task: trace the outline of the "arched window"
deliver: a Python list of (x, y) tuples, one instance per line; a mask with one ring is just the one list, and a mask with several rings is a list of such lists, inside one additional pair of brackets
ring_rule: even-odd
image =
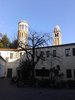
[(58, 37), (59, 35), (59, 33), (57, 33), (56, 32), (55, 37)]

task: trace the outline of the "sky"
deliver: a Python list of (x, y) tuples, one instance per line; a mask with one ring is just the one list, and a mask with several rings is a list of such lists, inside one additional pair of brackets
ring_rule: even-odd
[(74, 43), (75, 41), (75, 0), (0, 0), (0, 33), (7, 34), (7, 36), (8, 36), (10, 40), (14, 40), (15, 37), (17, 37), (18, 31), (18, 22), (22, 20), (26, 20), (28, 23), (30, 28), (35, 31), (42, 33), (43, 32), (45, 33), (46, 32), (50, 34), (53, 34), (54, 27), (57, 25), (59, 25), (61, 29), (62, 35), (62, 44), (70, 43)]

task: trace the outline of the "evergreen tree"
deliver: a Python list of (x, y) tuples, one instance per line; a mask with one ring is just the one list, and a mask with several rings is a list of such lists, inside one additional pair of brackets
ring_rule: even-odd
[(11, 43), (10, 44), (9, 48), (15, 48), (15, 50), (18, 46), (18, 40), (16, 39)]
[(3, 48), (9, 48), (10, 42), (9, 37), (8, 39), (7, 35), (3, 35), (2, 39), (1, 40), (2, 45), (3, 43)]

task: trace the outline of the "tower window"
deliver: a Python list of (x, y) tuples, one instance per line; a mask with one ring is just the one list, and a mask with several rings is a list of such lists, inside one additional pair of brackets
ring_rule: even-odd
[(22, 31), (24, 29), (24, 25), (22, 25), (21, 27)]
[(27, 31), (27, 26), (25, 24), (25, 28)]
[(55, 37), (58, 37), (59, 35), (59, 33), (57, 33), (56, 32)]

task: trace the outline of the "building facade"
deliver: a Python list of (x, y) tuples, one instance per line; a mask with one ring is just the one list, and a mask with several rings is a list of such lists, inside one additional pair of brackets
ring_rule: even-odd
[(25, 51), (24, 51), (20, 48), (21, 47), (24, 48), (28, 45), (28, 25), (27, 21), (20, 21), (18, 24), (18, 42), (19, 46), (21, 46), (15, 49), (11, 48), (13, 49), (4, 48), (0, 48), (0, 54), (2, 58), (3, 56), (3, 58), (6, 62), (6, 66), (5, 67), (7, 68), (4, 69), (5, 75), (5, 77), (11, 77), (16, 76), (16, 70), (19, 65), (23, 55), (24, 55)]
[(42, 52), (41, 53), (43, 54), (42, 57), (37, 64), (35, 70), (35, 76), (36, 78), (40, 78), (41, 79), (42, 78), (41, 73), (40, 73), (43, 68), (44, 68), (46, 72), (45, 73), (44, 78), (45, 78), (49, 79), (50, 77), (50, 71), (49, 70), (54, 67), (56, 68), (58, 65), (60, 68), (60, 73), (63, 73), (63, 80), (75, 80), (75, 43), (71, 43), (73, 44), (66, 44), (54, 46), (51, 46), (38, 49), (38, 53)]
[(3, 70), (5, 70), (5, 77), (11, 77), (16, 76), (16, 69), (19, 65), (20, 61), (21, 58), (22, 60), (22, 57), (24, 54), (26, 52), (20, 49), (0, 49), (0, 55), (6, 62), (6, 66), (4, 67), (7, 67)]
[[(42, 53), (42, 56), (38, 62), (36, 66), (34, 72), (35, 70), (35, 78), (42, 79), (41, 72), (42, 69), (44, 69), (44, 73), (45, 71), (43, 78), (49, 79), (50, 77), (50, 70), (51, 68), (59, 66), (60, 68), (60, 72), (64, 74), (63, 79), (66, 80), (75, 80), (75, 43), (63, 44), (61, 44), (61, 30), (59, 26), (57, 25), (54, 29), (54, 39), (53, 44), (52, 46), (42, 47), (36, 49), (37, 53), (38, 54)], [(2, 63), (4, 61), (5, 66), (3, 70), (4, 70), (3, 72), (5, 77), (11, 77), (16, 76), (16, 69), (17, 69), (19, 65), (21, 60), (24, 59), (25, 59), (25, 55), (26, 55), (25, 51), (18, 47), (17, 49), (1, 49), (0, 47), (0, 55), (4, 60), (2, 61), (1, 59)], [(18, 24), (18, 42), (21, 47), (26, 48), (24, 47), (28, 45), (28, 23), (25, 21), (20, 21)], [(0, 75), (2, 72), (0, 68), (0, 70)], [(0, 63), (1, 65), (1, 61)]]

